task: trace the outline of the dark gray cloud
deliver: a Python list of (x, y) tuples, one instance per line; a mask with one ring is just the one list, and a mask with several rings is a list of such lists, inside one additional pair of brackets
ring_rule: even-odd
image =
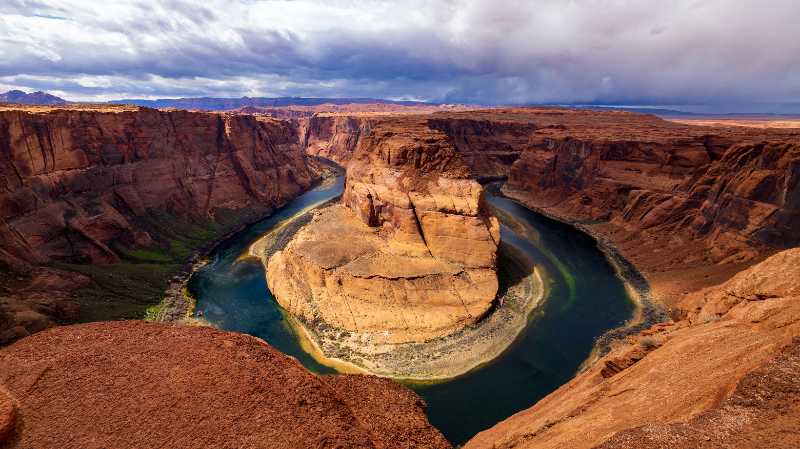
[(793, 0), (676, 0), (668, 2), (654, 0), (422, 1), (248, 1), (208, 0), (200, 4), (186, 0), (84, 2), (79, 0), (5, 0), (0, 6), (0, 88), (43, 89), (74, 99), (107, 99), (123, 97), (225, 96), (258, 95), (369, 96), (483, 103), (575, 103), (709, 105), (721, 109), (800, 103), (800, 50), (800, 2)]

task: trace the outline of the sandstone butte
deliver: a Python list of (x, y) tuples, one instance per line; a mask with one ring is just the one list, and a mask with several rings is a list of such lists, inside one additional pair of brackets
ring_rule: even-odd
[(424, 120), (396, 118), (372, 121), (368, 136), (363, 137), (348, 164), (345, 188), (341, 204), (323, 210), (281, 251), (270, 257), (267, 272), (270, 289), (283, 307), (306, 323), (320, 321), (335, 328), (372, 337), (373, 342), (393, 344), (424, 341), (448, 335), (478, 321), (489, 310), (497, 293), (496, 254), (499, 237), (499, 225), (482, 204), (482, 187), (470, 175), (469, 169), (445, 133), (429, 128)]
[[(262, 173), (288, 173), (280, 180), (296, 179), (295, 185), (258, 182), (254, 185), (287, 199), (309, 185), (313, 175), (301, 152), (323, 155), (348, 165), (348, 199), (338, 209), (370, 238), (387, 239), (389, 234), (367, 225), (376, 205), (397, 203), (376, 198), (366, 186), (387, 183), (386, 168), (397, 161), (378, 152), (361, 153), (360, 149), (390, 127), (404, 129), (408, 136), (383, 136), (389, 140), (431, 136), (433, 144), (444, 141), (472, 178), (508, 177), (504, 192), (530, 207), (585, 229), (630, 261), (647, 279), (652, 296), (668, 308), (673, 319), (615, 344), (611, 351), (529, 410), (522, 411), (473, 438), (466, 447), (798, 447), (798, 341), (798, 251), (800, 227), (800, 130), (693, 126), (630, 113), (542, 109), (511, 109), (396, 116), (389, 114), (319, 114), (289, 122), (256, 117), (123, 108), (114, 111), (69, 107), (28, 112), (13, 107), (1, 111), (0, 142), (4, 188), (0, 191), (3, 236), (0, 251), (3, 261), (16, 270), (0, 304), (3, 328), (13, 327), (32, 310), (44, 317), (60, 317), (23, 330), (32, 331), (71, 319), (65, 313), (75, 281), (97, 282), (43, 263), (72, 258), (100, 263), (114, 259), (99, 243), (121, 258), (111, 243), (124, 237), (129, 247), (148, 247), (146, 238), (136, 240), (136, 210), (123, 207), (115, 188), (119, 181), (135, 192), (157, 190), (156, 194), (141, 196), (145, 210), (163, 208), (186, 214), (212, 215), (220, 200), (241, 208), (259, 209), (264, 200), (245, 186)], [(88, 332), (81, 345), (102, 335), (113, 335), (121, 324), (97, 324), (45, 331), (0, 350), (4, 358), (25, 347), (31, 356), (71, 352), (36, 342), (73, 332)], [(17, 431), (11, 438), (25, 438), (26, 404), (10, 378), (1, 378), (0, 429), (16, 415)], [(237, 168), (234, 145), (214, 143), (236, 141), (221, 123), (235, 122), (256, 146), (250, 152), (253, 171)], [(179, 177), (162, 167), (147, 183), (111, 174), (151, 160), (163, 149), (159, 167), (179, 165)], [(184, 346), (174, 369), (186, 369), (201, 348)], [(131, 226), (108, 225), (110, 210), (96, 217), (95, 203), (104, 211), (107, 204)], [(399, 176), (397, 185), (383, 185), (389, 193), (416, 191), (416, 177), (410, 190)], [(38, 260), (29, 258), (19, 242), (35, 242)], [(178, 339), (197, 331), (188, 327), (171, 327)], [(224, 389), (209, 382), (206, 390), (224, 400)], [(376, 221), (394, 217), (386, 207), (374, 213)], [(50, 412), (68, 416), (70, 406), (55, 404)], [(55, 371), (54, 382), (71, 380), (68, 372)], [(207, 193), (209, 184), (228, 192), (230, 196)], [(98, 379), (88, 371), (80, 382), (89, 386)], [(227, 175), (224, 190), (214, 180), (218, 173)], [(167, 349), (158, 344), (136, 354)], [(168, 426), (176, 417), (164, 416), (158, 422)], [(157, 359), (152, 367), (162, 369), (166, 359)], [(30, 389), (37, 395), (48, 395), (42, 387)], [(222, 362), (219, 373), (235, 368)], [(144, 229), (155, 242), (162, 237)], [(218, 357), (234, 357), (221, 349)], [(85, 152), (85, 159), (67, 157)]]

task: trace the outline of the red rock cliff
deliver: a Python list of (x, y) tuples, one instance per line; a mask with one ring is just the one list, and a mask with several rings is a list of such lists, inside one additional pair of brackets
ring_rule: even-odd
[(307, 154), (332, 160), (343, 166), (346, 166), (357, 147), (362, 136), (368, 132), (370, 126), (369, 118), (364, 116), (322, 115), (316, 115), (312, 117), (298, 120), (298, 126), (302, 143)]
[(661, 273), (718, 264), (733, 267), (724, 274), (729, 276), (747, 264), (773, 252), (800, 244), (800, 136), (799, 130), (762, 130), (742, 128), (714, 128), (682, 125), (639, 114), (580, 111), (540, 111), (528, 114), (528, 120), (537, 125), (529, 145), (512, 167), (507, 188), (509, 193), (530, 205), (560, 218), (581, 223), (619, 248), (624, 255), (659, 284)]
[(96, 262), (114, 261), (119, 257), (110, 246), (115, 240), (134, 246), (147, 246), (152, 237), (136, 226), (136, 218), (153, 208), (179, 215), (195, 215), (215, 218), (226, 211), (245, 208), (268, 209), (282, 203), (310, 185), (312, 177), (301, 154), (296, 133), (287, 123), (245, 116), (234, 116), (178, 111), (169, 112), (141, 109), (116, 111), (54, 110), (44, 112), (0, 111), (0, 236), (0, 254), (7, 260), (17, 259), (35, 263), (53, 260)]
[[(200, 243), (235, 226), (261, 217), (310, 186), (315, 176), (306, 164), (295, 128), (288, 122), (249, 116), (117, 107), (70, 106), (63, 108), (7, 108), (0, 111), (0, 284), (0, 344), (59, 323), (73, 322), (82, 313), (92, 319), (131, 318), (153, 302), (171, 274)], [(92, 278), (67, 271), (41, 267), (56, 262), (75, 264), (114, 264), (138, 252), (162, 264), (148, 269), (143, 265), (115, 268), (115, 272), (74, 264), (73, 269), (90, 273)], [(96, 290), (95, 300), (83, 293), (79, 299), (69, 292), (88, 287)], [(109, 281), (118, 287), (111, 291)]]

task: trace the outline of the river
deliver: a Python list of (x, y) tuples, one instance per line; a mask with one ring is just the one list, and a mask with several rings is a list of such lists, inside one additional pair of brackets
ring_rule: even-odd
[[(490, 363), (455, 379), (431, 384), (408, 384), (426, 400), (429, 420), (454, 444), (461, 444), (474, 435), (534, 403), (572, 378), (581, 364), (589, 355), (598, 336), (625, 323), (632, 315), (635, 307), (619, 277), (591, 237), (571, 227), (535, 213), (500, 195), (487, 192), (487, 200), (501, 221), (501, 239), (522, 251), (536, 264), (545, 283), (546, 293), (544, 301), (531, 315), (527, 326), (508, 350)], [(334, 373), (333, 369), (320, 364), (303, 350), (268, 288), (260, 261), (240, 257), (252, 243), (282, 221), (339, 196), (343, 188), (343, 176), (333, 182), (313, 189), (298, 197), (272, 215), (222, 242), (209, 256), (209, 262), (191, 276), (188, 285), (189, 292), (197, 299), (197, 309), (210, 324), (222, 329), (247, 333), (263, 339), (281, 351), (296, 358), (311, 371), (323, 374)]]

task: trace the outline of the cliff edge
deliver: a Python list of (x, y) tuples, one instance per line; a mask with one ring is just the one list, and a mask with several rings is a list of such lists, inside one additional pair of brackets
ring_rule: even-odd
[[(262, 341), (246, 335), (219, 331), (211, 328), (128, 321), (66, 326), (43, 331), (0, 350), (0, 393), (5, 388), (17, 401), (17, 423), (7, 435), (0, 434), (0, 446), (11, 448), (56, 448), (71, 447), (94, 448), (184, 448), (207, 447), (295, 448), (304, 447), (393, 448), (450, 448), (441, 434), (430, 425), (424, 415), (424, 403), (415, 393), (390, 381), (368, 376), (317, 376), (306, 371), (298, 362), (280, 353)], [(0, 394), (0, 426), (4, 422), (5, 402)]]

